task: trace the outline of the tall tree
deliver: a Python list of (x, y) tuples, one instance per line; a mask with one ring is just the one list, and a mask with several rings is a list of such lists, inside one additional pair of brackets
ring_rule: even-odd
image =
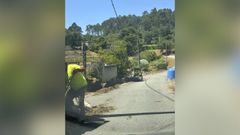
[(114, 18), (109, 18), (111, 19), (106, 20), (101, 24), (92, 25), (93, 29), (93, 31), (92, 35), (101, 35), (106, 36), (110, 34), (121, 33), (124, 29), (133, 28), (138, 31), (139, 31), (143, 34), (143, 38), (145, 42), (145, 44), (155, 44), (159, 42), (158, 38), (168, 36), (172, 34), (172, 30), (174, 33), (175, 23), (174, 17), (174, 13), (175, 12), (170, 9), (160, 9), (158, 10), (155, 8), (150, 11), (151, 12), (145, 11), (144, 11), (142, 16), (131, 15), (125, 16), (119, 16), (118, 19)]
[(82, 41), (83, 40), (82, 35), (82, 30), (80, 26), (79, 26), (75, 23), (73, 23), (66, 31), (65, 29), (66, 34), (65, 39), (65, 45), (68, 45), (75, 49), (76, 48), (81, 47)]
[(127, 43), (126, 48), (127, 46), (127, 51), (128, 55), (132, 56), (138, 53), (139, 44), (138, 43), (140, 37), (140, 33), (137, 32), (139, 31), (136, 31), (133, 27), (130, 27), (123, 29), (120, 34), (120, 38), (123, 40)]

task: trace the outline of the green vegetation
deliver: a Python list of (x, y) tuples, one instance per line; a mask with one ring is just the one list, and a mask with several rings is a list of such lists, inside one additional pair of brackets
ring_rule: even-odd
[(128, 54), (127, 56), (126, 42), (122, 40), (116, 39), (113, 37), (109, 39), (107, 43), (112, 45), (111, 48), (107, 49), (100, 49), (98, 52), (100, 56), (104, 63), (109, 64), (117, 64), (119, 68), (118, 69), (118, 76), (120, 77), (124, 77), (127, 73), (127, 68), (129, 67)]
[(87, 26), (85, 35), (82, 34), (82, 30), (80, 26), (78, 26), (74, 22), (66, 31), (66, 45), (70, 45), (74, 48), (77, 46), (81, 46), (81, 42), (85, 40), (89, 42), (89, 49), (92, 51), (97, 52), (100, 48), (105, 49), (111, 45), (107, 43), (107, 40), (113, 35), (121, 40), (124, 40), (127, 44), (127, 49), (128, 55), (132, 56), (138, 53), (137, 45), (137, 41), (139, 41), (140, 49), (141, 49), (142, 45), (157, 45), (158, 48), (166, 48), (170, 49), (175, 47), (175, 38), (174, 40), (175, 32), (175, 12), (170, 9), (159, 9), (159, 11), (155, 8), (150, 11), (152, 12), (144, 11), (142, 16), (131, 15), (125, 16), (121, 16), (117, 19), (113, 18), (106, 20), (100, 24), (90, 25)]
[(72, 26), (71, 26), (67, 29), (65, 29), (65, 45), (69, 45), (70, 46), (74, 49), (77, 47), (80, 47), (82, 44), (83, 39), (82, 30), (80, 26), (79, 26), (75, 23), (73, 23)]
[(130, 67), (138, 67), (138, 58), (134, 57), (130, 57), (128, 58), (130, 65)]
[(149, 66), (149, 62), (145, 59), (141, 59), (143, 60), (140, 60), (140, 68), (145, 71), (148, 71)]
[(101, 79), (102, 75), (101, 77), (101, 74), (103, 63), (101, 62), (96, 62), (92, 64), (91, 67), (88, 68), (87, 73), (88, 75), (86, 76), (89, 76), (93, 78), (100, 79)]
[[(80, 50), (75, 50), (71, 51), (65, 51), (65, 62), (75, 62), (79, 63), (77, 62), (82, 62), (82, 56), (83, 58), (82, 53), (82, 51)], [(87, 51), (87, 62), (93, 62), (98, 60), (99, 59), (99, 55), (93, 52), (89, 51)]]
[[(81, 46), (86, 40), (88, 43), (88, 51), (95, 52), (98, 56), (97, 58), (107, 64), (118, 64), (118, 72), (119, 77), (124, 77), (127, 73), (127, 69), (132, 68), (138, 66), (138, 53), (140, 52), (141, 59), (145, 59), (149, 64), (143, 64), (145, 70), (149, 70), (152, 68), (158, 69), (164, 67), (163, 60), (161, 56), (156, 54), (154, 50), (159, 49), (163, 50), (164, 49), (170, 50), (175, 48), (175, 41), (174, 37), (175, 33), (175, 12), (170, 9), (159, 9), (153, 8), (150, 12), (146, 11), (143, 12), (142, 16), (131, 15), (125, 16), (120, 16), (117, 18), (111, 18), (100, 23), (93, 25), (88, 25), (86, 28), (86, 34), (82, 34), (82, 28), (75, 23), (66, 30), (66, 45), (68, 45), (75, 49), (81, 48)], [(88, 55), (88, 59), (92, 59)]]
[(166, 69), (167, 67), (167, 65), (163, 57), (162, 57), (158, 59), (153, 61), (149, 64), (149, 70), (153, 71), (152, 70)]
[(145, 59), (150, 62), (156, 60), (158, 57), (156, 53), (155, 52), (155, 51), (150, 50), (146, 50), (140, 53), (140, 57), (143, 59)]

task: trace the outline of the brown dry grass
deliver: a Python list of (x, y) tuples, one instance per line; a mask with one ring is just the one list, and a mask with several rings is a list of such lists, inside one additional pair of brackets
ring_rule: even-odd
[(168, 56), (167, 59), (168, 67), (174, 67), (175, 65), (175, 56)]
[(169, 80), (168, 83), (168, 87), (169, 89), (168, 90), (170, 94), (175, 94), (176, 83), (175, 80)]
[(155, 49), (154, 52), (155, 52), (157, 56), (161, 56), (161, 50), (159, 49)]
[[(68, 62), (82, 62), (82, 51), (80, 50), (68, 50), (70, 51), (65, 51), (65, 61)], [(87, 62), (95, 61), (99, 59), (99, 57), (97, 53), (89, 51), (87, 51)]]

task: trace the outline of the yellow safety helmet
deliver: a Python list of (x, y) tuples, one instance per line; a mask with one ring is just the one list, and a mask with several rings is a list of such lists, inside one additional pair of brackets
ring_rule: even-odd
[(80, 88), (85, 87), (83, 86), (87, 86), (87, 82), (84, 76), (85, 75), (81, 75), (83, 74), (79, 72), (73, 75), (74, 70), (80, 69), (78, 70), (82, 71), (85, 69), (83, 68), (79, 65), (75, 64), (69, 64), (68, 67), (67, 71), (68, 77), (70, 80), (71, 78), (70, 87), (71, 85), (72, 89), (77, 90)]
[(81, 65), (73, 64), (69, 64), (67, 70), (68, 78), (71, 78), (73, 74), (73, 71), (77, 69), (78, 69), (82, 72), (85, 70), (84, 67), (79, 66)]

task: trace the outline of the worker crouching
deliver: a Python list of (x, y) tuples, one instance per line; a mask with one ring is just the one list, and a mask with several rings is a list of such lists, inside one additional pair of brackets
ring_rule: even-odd
[(85, 70), (85, 69), (76, 64), (71, 64), (67, 65), (67, 82), (66, 86), (67, 89), (65, 95), (65, 106), (66, 114), (69, 116), (76, 118), (80, 121), (84, 121), (85, 117), (85, 107), (84, 105), (85, 91), (87, 88), (87, 83), (86, 79), (83, 74), (83, 73)]

